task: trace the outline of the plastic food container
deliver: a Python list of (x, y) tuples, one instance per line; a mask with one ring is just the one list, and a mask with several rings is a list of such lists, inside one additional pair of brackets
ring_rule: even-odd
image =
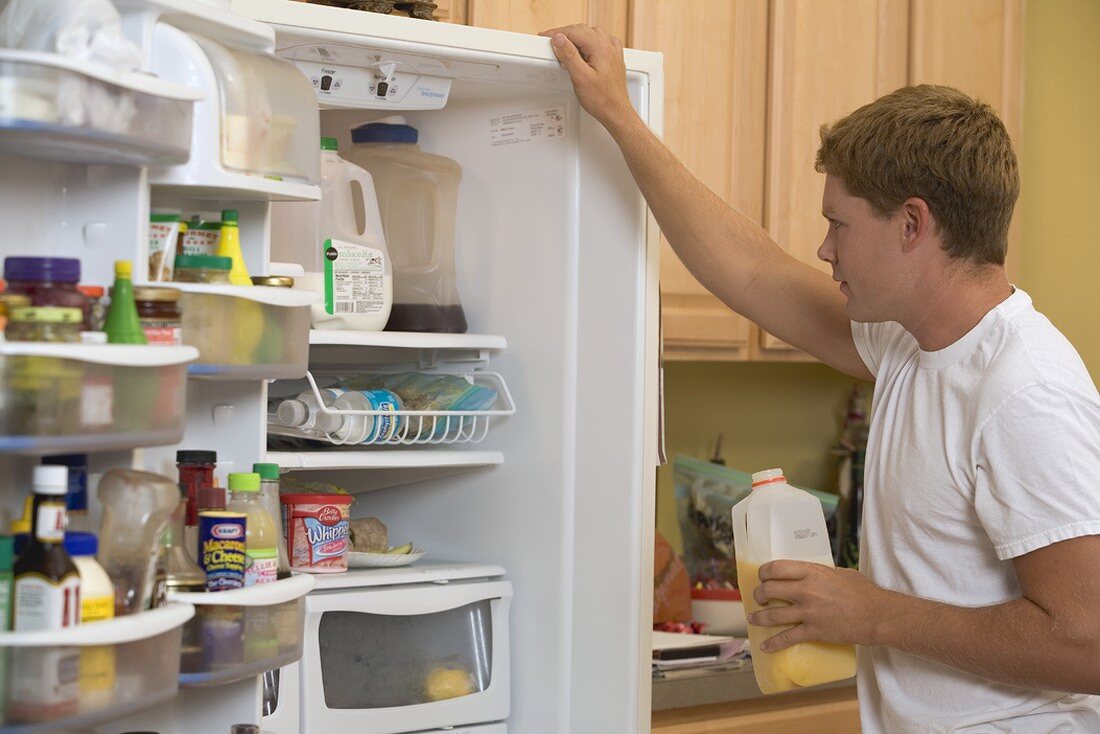
[(726, 635), (742, 638), (747, 636), (747, 621), (740, 591), (736, 589), (691, 589), (691, 606), (693, 620), (705, 624), (703, 632), (707, 634)]
[(6, 706), (0, 719), (4, 731), (80, 729), (158, 704), (175, 697), (178, 690), (178, 667), (182, 627), (194, 612), (190, 604), (171, 604), (148, 612), (59, 630), (0, 634), (0, 658), (7, 664)]
[(295, 575), (289, 578), (253, 587), (217, 592), (169, 593), (169, 600), (195, 605), (196, 614), (184, 628), (179, 670), (180, 685), (190, 687), (211, 687), (255, 676), (298, 660), (302, 653), (304, 625), (304, 596), (314, 587), (314, 579), (307, 575)]
[(311, 573), (339, 573), (347, 570), (347, 554), (349, 547), (349, 511), (353, 498), (349, 495), (289, 493), (281, 495), (284, 531), (291, 568), (295, 570)]

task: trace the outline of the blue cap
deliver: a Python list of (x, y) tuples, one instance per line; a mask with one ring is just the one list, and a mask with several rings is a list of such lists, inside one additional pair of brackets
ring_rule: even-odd
[(414, 144), (418, 142), (418, 130), (407, 124), (394, 124), (382, 122), (373, 122), (351, 129), (351, 135), (353, 143), (410, 143)]
[(43, 281), (73, 283), (79, 282), (81, 272), (80, 259), (71, 258), (30, 257), (6, 257), (4, 263), (4, 279), (8, 281)]
[(98, 541), (97, 537), (94, 533), (80, 532), (66, 532), (64, 538), (64, 547), (70, 556), (95, 556), (98, 550)]

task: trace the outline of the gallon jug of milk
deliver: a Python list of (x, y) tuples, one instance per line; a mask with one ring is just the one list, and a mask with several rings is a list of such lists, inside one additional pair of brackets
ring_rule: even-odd
[(300, 264), (306, 275), (295, 277), (295, 287), (323, 294), (323, 301), (310, 307), (314, 328), (381, 331), (388, 321), (393, 301), (393, 271), (379, 212), (373, 179), (369, 173), (338, 156), (336, 138), (322, 137), (321, 142), (321, 183), (322, 197), (320, 202), (280, 204), (272, 207), (271, 260)]
[[(762, 608), (754, 599), (753, 593), (759, 583), (759, 567), (772, 560), (785, 559), (818, 563), (830, 567), (834, 565), (821, 502), (811, 494), (788, 485), (781, 469), (771, 469), (752, 474), (752, 493), (732, 508), (732, 516), (738, 581), (746, 611), (750, 614)], [(759, 644), (791, 626), (759, 627), (749, 624), (748, 632), (756, 681), (762, 693), (776, 693), (853, 677), (857, 671), (854, 646), (815, 642), (803, 642), (775, 653), (762, 652)], [(768, 606), (783, 606), (785, 602), (774, 600)]]

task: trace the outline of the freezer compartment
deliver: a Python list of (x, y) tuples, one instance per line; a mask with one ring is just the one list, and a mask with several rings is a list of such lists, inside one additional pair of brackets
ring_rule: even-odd
[(303, 642), (304, 596), (314, 587), (312, 576), (302, 574), (260, 586), (221, 592), (171, 594), (171, 599), (194, 604), (196, 613), (184, 628), (179, 670), (180, 685), (187, 687), (212, 687), (253, 677), (296, 661), (301, 657)]
[(308, 291), (256, 286), (232, 286), (204, 284), (172, 283), (183, 292), (181, 302), (183, 342), (199, 349), (200, 357), (188, 370), (193, 377), (234, 380), (288, 378), (300, 377), (307, 369), (309, 349), (310, 305), (320, 297)]
[(198, 91), (142, 74), (117, 72), (112, 69), (47, 53), (0, 49), (0, 152), (64, 162), (146, 165), (169, 165), (187, 162), (190, 152), (194, 101), (202, 97)]
[(186, 395), (186, 365), (199, 355), (191, 347), (62, 344), (19, 342), (0, 343), (0, 450), (29, 454), (65, 453), (172, 444), (182, 439), (185, 417)]
[(0, 634), (0, 665), (5, 667), (6, 705), (3, 715), (4, 733), (70, 730), (114, 719), (155, 705), (175, 697), (178, 689), (178, 663), (181, 644), (182, 625), (194, 614), (191, 605), (179, 603), (143, 613), (56, 631)]

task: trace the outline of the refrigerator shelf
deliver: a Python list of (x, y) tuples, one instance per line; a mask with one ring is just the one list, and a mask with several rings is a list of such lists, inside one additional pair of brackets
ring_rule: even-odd
[[(444, 445), (478, 443), (486, 437), (492, 418), (514, 415), (517, 407), (502, 376), (498, 373), (478, 370), (464, 375), (470, 383), (493, 389), (497, 394), (497, 402), (502, 407), (486, 410), (457, 411), (405, 410), (391, 411), (369, 410), (338, 410), (325, 405), (313, 374), (307, 370), (305, 376), (317, 402), (325, 414), (343, 416), (346, 420), (357, 416), (386, 417), (394, 419), (396, 426), (390, 435), (375, 435), (359, 445), (382, 446), (405, 446)], [(291, 427), (268, 424), (268, 434), (318, 441), (328, 440), (334, 445), (345, 445), (330, 433), (324, 439)]]
[(314, 588), (315, 578), (307, 574), (295, 574), (288, 578), (260, 586), (212, 593), (169, 593), (169, 599), (194, 605), (195, 615), (184, 628), (178, 682), (184, 687), (204, 688), (247, 679), (298, 660), (302, 653), (304, 622), (304, 597)]
[(120, 73), (111, 68), (50, 53), (0, 49), (0, 152), (26, 157), (79, 164), (172, 165), (186, 162), (190, 156), (193, 107), (203, 94), (196, 89), (135, 72)]
[(322, 346), (370, 347), (444, 350), (455, 349), (480, 350), (502, 350), (507, 348), (507, 340), (504, 336), (477, 334), (457, 334), (398, 332), (371, 332), (344, 330), (324, 330), (312, 329), (309, 336), (311, 346)]
[(406, 449), (363, 451), (334, 449), (321, 451), (268, 451), (265, 456), (265, 462), (278, 464), (284, 471), (317, 471), (362, 469), (415, 470), (424, 469), (471, 468), (498, 465), (504, 462), (503, 453), (498, 451), (479, 451), (434, 449), (414, 450)]
[(185, 603), (173, 603), (164, 607), (138, 614), (61, 630), (0, 633), (0, 648), (9, 666), (6, 695), (7, 703), (0, 732), (9, 734), (79, 729), (118, 718), (175, 698), (178, 690), (177, 664), (183, 626), (194, 615), (194, 607)]
[(199, 350), (199, 359), (188, 367), (188, 375), (197, 378), (232, 380), (291, 378), (302, 377), (308, 366), (308, 334), (310, 322), (310, 305), (320, 299), (318, 295), (308, 291), (272, 287), (181, 283), (165, 283), (183, 292), (181, 303), (183, 341)]
[(252, 20), (230, 11), (226, 0), (208, 0), (198, 3), (193, 0), (114, 0), (114, 4), (122, 15), (125, 22), (150, 27), (160, 19), (184, 31), (211, 38), (230, 45), (261, 51), (271, 51), (274, 47), (274, 32), (269, 25)]
[(0, 451), (32, 455), (125, 449), (177, 443), (182, 438), (186, 411), (186, 365), (198, 357), (198, 351), (191, 347), (63, 344), (26, 342), (0, 342), (0, 387), (6, 398), (0, 406)]

